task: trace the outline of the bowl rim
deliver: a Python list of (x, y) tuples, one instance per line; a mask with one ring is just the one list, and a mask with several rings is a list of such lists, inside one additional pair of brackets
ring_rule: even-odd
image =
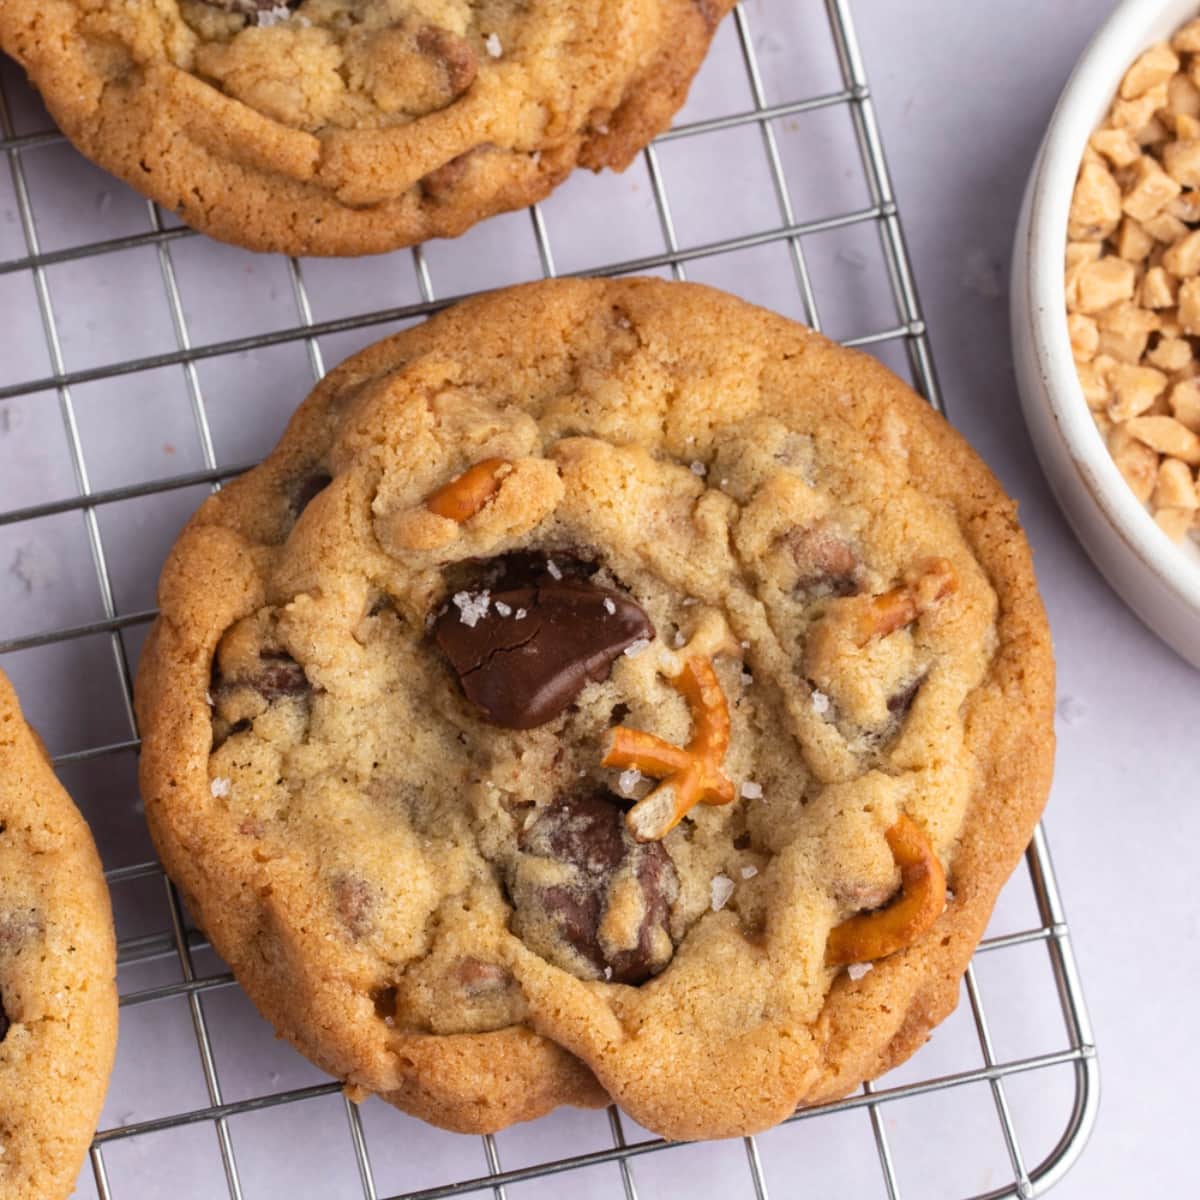
[(1027, 252), (1030, 323), (1035, 353), (1051, 416), (1090, 497), (1129, 548), (1173, 593), (1200, 613), (1200, 550), (1173, 544), (1126, 484), (1095, 425), (1079, 383), (1067, 329), (1063, 262), (1071, 197), (1087, 140), (1107, 111), (1127, 68), (1144, 49), (1169, 35), (1191, 17), (1200, 16), (1200, 0), (1171, 0), (1148, 9), (1145, 0), (1123, 0), (1091, 40), (1076, 64), (1053, 113), (1038, 157), (1032, 186)]

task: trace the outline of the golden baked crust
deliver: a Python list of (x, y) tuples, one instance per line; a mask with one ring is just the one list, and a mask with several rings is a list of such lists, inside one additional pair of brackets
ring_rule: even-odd
[[(1046, 799), (1052, 760), (1053, 665), (1046, 623), (1014, 505), (960, 436), (883, 366), (780, 317), (701, 286), (632, 280), (543, 282), (468, 301), (349, 360), (317, 386), (265, 463), (204, 503), (173, 549), (160, 582), (161, 611), (138, 671), (142, 790), (157, 847), (215, 945), (276, 1029), (336, 1076), (454, 1130), (493, 1130), (564, 1103), (599, 1104), (609, 1095), (646, 1126), (676, 1139), (739, 1134), (773, 1125), (797, 1106), (842, 1095), (906, 1058), (955, 1005), (959, 978)], [(598, 594), (637, 602), (657, 633), (590, 677), (567, 708), (533, 728), (497, 728), (468, 700), (434, 640), (485, 617), (492, 600), (477, 579), (522, 551), (550, 557), (550, 575), (586, 568)], [(651, 848), (586, 841), (604, 806), (653, 786), (599, 762), (615, 722), (686, 744), (689, 710), (668, 677), (692, 654), (712, 663), (732, 726), (722, 768), (738, 790), (732, 804), (699, 807)], [(945, 865), (951, 893), (931, 929), (863, 974), (825, 965), (829, 930), (852, 914), (887, 904), (898, 879), (884, 834), (906, 815)], [(844, 631), (932, 561), (951, 583), (863, 645), (846, 643)], [(428, 499), (465, 468), (492, 458), (509, 462), (475, 516), (453, 521)]]
[(24, 65), (58, 124), (81, 151), (206, 234), (250, 248), (306, 255), (370, 253), (461, 233), (479, 219), (543, 199), (575, 166), (623, 168), (678, 110), (729, 0), (303, 0), (258, 17), (257, 0), (0, 0), (0, 46)]
[(0, 672), (0, 1028), (0, 1193), (9, 1200), (53, 1200), (70, 1194), (99, 1117), (115, 1053), (117, 1026), (116, 955), (109, 896), (89, 829), (54, 775), (41, 743), (24, 722), (12, 687)]

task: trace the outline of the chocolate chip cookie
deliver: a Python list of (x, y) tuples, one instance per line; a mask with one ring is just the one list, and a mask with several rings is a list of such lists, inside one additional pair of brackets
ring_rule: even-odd
[(117, 1028), (116, 958), (110, 903), (97, 853), (88, 828), (55, 777), (41, 743), (24, 722), (12, 687), (0, 672), (0, 1193), (8, 1200), (55, 1200), (70, 1194), (98, 1120), (114, 1057)]
[(61, 128), (82, 152), (204, 233), (251, 248), (307, 255), (370, 253), (461, 233), (479, 219), (543, 199), (575, 166), (623, 169), (680, 107), (716, 27), (734, 0), (169, 0), (132, 4), (123, 0), (1, 0), (0, 45), (23, 65)]
[(471, 300), (354, 357), (318, 385), (265, 463), (206, 501), (181, 536), (160, 580), (161, 613), (141, 662), (137, 692), (146, 811), (164, 860), (222, 955), (277, 1030), (348, 1085), (455, 1130), (494, 1130), (561, 1104), (621, 1103), (643, 1125), (676, 1139), (735, 1134), (771, 1126), (800, 1103), (838, 1097), (910, 1055), (955, 1004), (960, 976), (1043, 805), (1051, 772), (1053, 667), (1046, 623), (1014, 505), (959, 435), (885, 368), (789, 321), (704, 287), (633, 279), (544, 282)]

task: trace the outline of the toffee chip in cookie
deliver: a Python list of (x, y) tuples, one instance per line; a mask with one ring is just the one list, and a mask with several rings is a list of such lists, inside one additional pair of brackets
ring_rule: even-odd
[(58, 124), (80, 151), (202, 232), (249, 248), (301, 255), (373, 253), (460, 233), (483, 218), (540, 201), (576, 167), (624, 169), (682, 105), (718, 24), (734, 0), (359, 0), (4, 0), (0, 5), (0, 46), (23, 66)]
[(0, 672), (0, 1194), (7, 1200), (60, 1200), (71, 1193), (98, 1121), (114, 1058), (117, 1032), (116, 952), (109, 895), (89, 828), (58, 782), (40, 741), (25, 723), (12, 688)]
[(676, 1139), (741, 1134), (773, 1125), (797, 1106), (842, 1096), (908, 1057), (955, 1004), (962, 972), (1045, 801), (1051, 768), (1053, 669), (1047, 626), (1014, 505), (959, 435), (883, 366), (782, 318), (701, 286), (632, 279), (544, 282), (470, 300), (355, 356), (317, 385), (265, 463), (205, 501), (170, 554), (137, 686), (146, 810), (161, 856), (221, 954), (274, 1027), (359, 1096), (371, 1093), (452, 1130), (495, 1130), (564, 1104), (620, 1103), (644, 1126)]

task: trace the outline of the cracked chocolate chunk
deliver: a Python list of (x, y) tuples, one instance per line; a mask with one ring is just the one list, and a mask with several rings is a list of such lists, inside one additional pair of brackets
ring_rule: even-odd
[(580, 975), (580, 959), (598, 976), (616, 983), (639, 984), (664, 968), (674, 952), (668, 926), (671, 905), (679, 889), (673, 861), (661, 843), (638, 844), (625, 829), (623, 807), (605, 792), (561, 798), (543, 813), (520, 836), (518, 844), (522, 853), (509, 873), (509, 890), (515, 909), (511, 928), (531, 949), (566, 970)]
[(555, 560), (544, 560), (534, 582), (507, 586), (526, 566), (505, 566), (496, 590), (459, 591), (433, 624), (433, 636), (457, 674), (464, 694), (490, 723), (512, 729), (528, 729), (546, 723), (564, 711), (587, 683), (606, 680), (615, 659), (636, 641), (654, 638), (654, 628), (642, 608), (624, 593), (569, 574)]

